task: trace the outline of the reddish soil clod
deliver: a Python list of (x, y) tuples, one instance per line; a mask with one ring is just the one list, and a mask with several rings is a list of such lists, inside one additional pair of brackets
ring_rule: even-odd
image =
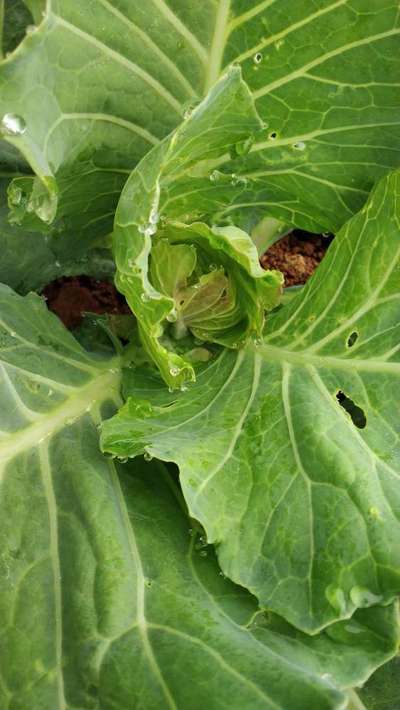
[(108, 313), (113, 314), (129, 314), (130, 310), (124, 298), (115, 288), (112, 284), (85, 276), (65, 277), (52, 282), (45, 287), (43, 294), (46, 298), (49, 309), (57, 314), (66, 327), (71, 329), (80, 325), (84, 312), (90, 312), (100, 314)]
[(308, 236), (308, 238), (302, 238), (302, 232), (292, 232), (271, 246), (261, 258), (261, 264), (266, 269), (279, 269), (284, 275), (286, 287), (295, 285), (304, 284), (314, 271), (322, 259), (332, 239), (320, 236)]

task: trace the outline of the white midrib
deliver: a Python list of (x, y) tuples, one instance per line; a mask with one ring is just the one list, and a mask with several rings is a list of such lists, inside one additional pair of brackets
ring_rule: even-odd
[(230, 11), (231, 0), (220, 0), (217, 13), (215, 26), (210, 53), (208, 59), (208, 67), (205, 82), (204, 93), (206, 94), (219, 78), (221, 71), (224, 51), (228, 34), (228, 23)]
[(263, 345), (257, 347), (257, 351), (266, 360), (282, 363), (285, 362), (293, 365), (304, 366), (312, 365), (318, 368), (338, 369), (350, 371), (361, 371), (379, 373), (396, 374), (400, 374), (400, 362), (388, 362), (371, 358), (370, 360), (319, 355), (314, 355), (310, 352), (306, 350), (300, 351), (291, 351), (275, 346)]
[(113, 362), (114, 367), (106, 370), (100, 370), (98, 376), (91, 379), (89, 383), (73, 392), (58, 408), (52, 410), (21, 431), (14, 432), (0, 442), (0, 459), (4, 462), (25, 451), (34, 448), (40, 443), (80, 417), (94, 405), (99, 402), (113, 397), (119, 390), (120, 378), (120, 371)]
[(161, 688), (166, 701), (165, 706), (173, 710), (177, 710), (177, 706), (161, 672), (151, 645), (148, 633), (149, 624), (146, 618), (145, 599), (145, 576), (140, 553), (132, 525), (130, 520), (114, 463), (109, 461), (110, 472), (120, 511), (129, 546), (133, 568), (133, 576), (136, 577), (136, 605), (137, 625), (140, 635), (145, 655), (150, 668), (158, 684)]
[(62, 605), (61, 574), (59, 552), (58, 530), (57, 515), (57, 507), (52, 479), (51, 465), (50, 465), (48, 449), (46, 443), (42, 443), (39, 447), (40, 467), (42, 479), (47, 501), (49, 518), (50, 548), (53, 575), (54, 587), (55, 642), (58, 698), (58, 706), (57, 710), (66, 710), (67, 704), (65, 696), (64, 679), (62, 669)]

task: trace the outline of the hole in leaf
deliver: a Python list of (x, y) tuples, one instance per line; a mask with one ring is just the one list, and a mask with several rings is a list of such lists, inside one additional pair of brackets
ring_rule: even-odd
[(278, 132), (274, 131), (269, 134), (269, 139), (274, 140), (277, 138), (277, 133)]
[(338, 391), (336, 395), (337, 400), (339, 404), (350, 416), (354, 425), (358, 428), (361, 429), (365, 428), (367, 421), (365, 413), (362, 408), (355, 404), (353, 400), (346, 395), (342, 391)]
[(358, 333), (355, 331), (353, 331), (349, 336), (347, 340), (347, 343), (348, 347), (352, 347), (355, 343), (358, 338)]

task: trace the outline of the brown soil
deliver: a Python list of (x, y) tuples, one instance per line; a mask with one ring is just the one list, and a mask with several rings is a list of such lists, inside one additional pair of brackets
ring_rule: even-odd
[(49, 309), (57, 314), (67, 328), (74, 328), (80, 325), (84, 312), (89, 312), (99, 314), (109, 313), (114, 314), (130, 313), (130, 310), (123, 297), (112, 284), (85, 276), (67, 277), (54, 281), (45, 287), (43, 294), (46, 298)]
[(261, 258), (261, 264), (266, 269), (279, 269), (284, 275), (286, 287), (295, 285), (304, 284), (314, 271), (322, 259), (332, 238), (319, 236), (311, 236), (299, 231), (291, 233), (274, 244), (267, 251)]

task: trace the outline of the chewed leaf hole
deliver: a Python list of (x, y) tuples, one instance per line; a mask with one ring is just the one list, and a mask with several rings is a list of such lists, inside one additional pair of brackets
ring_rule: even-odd
[(357, 428), (362, 429), (366, 427), (367, 421), (365, 413), (362, 408), (357, 405), (354, 401), (341, 391), (337, 391), (336, 398), (340, 406), (349, 414), (351, 418), (353, 423)]
[(354, 345), (358, 338), (358, 333), (355, 331), (353, 331), (349, 336), (347, 340), (347, 345), (348, 347), (352, 347)]

